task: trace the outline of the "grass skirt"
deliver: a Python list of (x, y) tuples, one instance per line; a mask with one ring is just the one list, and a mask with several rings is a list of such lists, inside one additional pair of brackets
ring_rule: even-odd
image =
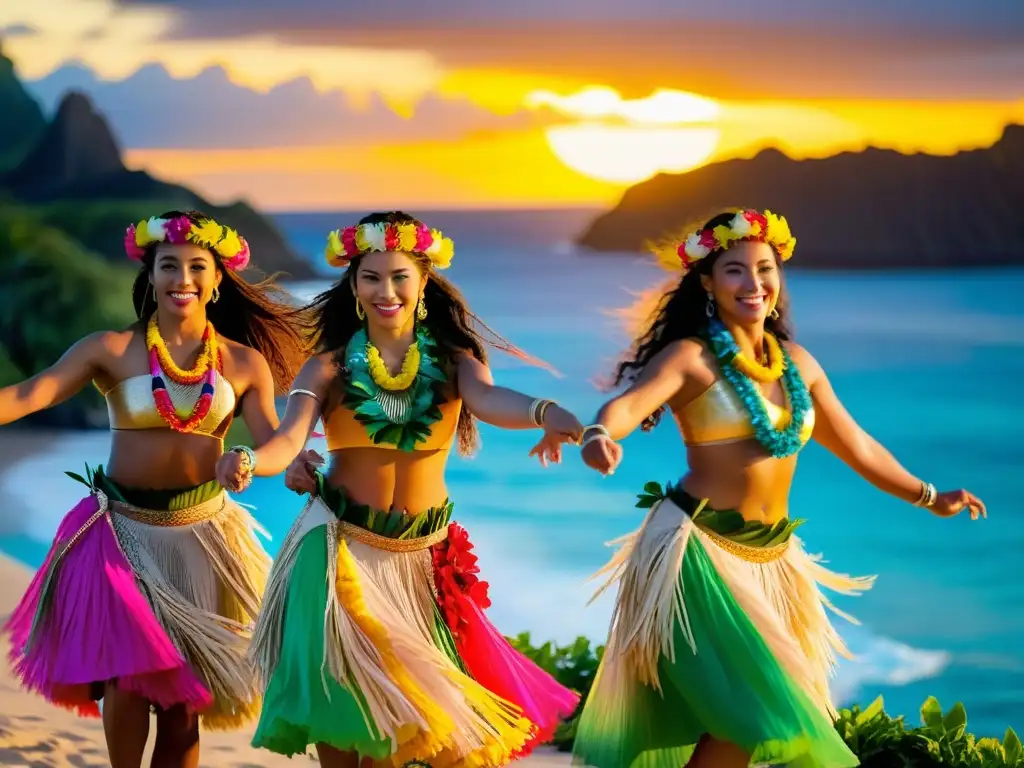
[(95, 718), (104, 683), (114, 680), (119, 689), (137, 693), (162, 709), (182, 704), (200, 713), (204, 728), (232, 729), (255, 717), (259, 707), (258, 687), (247, 654), (250, 629), (258, 611), (271, 561), (254, 534), (256, 521), (214, 482), (181, 491), (153, 491), (118, 487), (99, 468), (87, 483), (93, 490), (64, 517), (47, 558), (4, 628), (11, 636), (11, 661), (22, 684), (53, 703)]
[(527, 753), (536, 743), (551, 736), (561, 719), (574, 713), (579, 698), (516, 651), (485, 617), (487, 584), (477, 579), (476, 561), (464, 529), (450, 521), (451, 504), (413, 516), (382, 512), (355, 505), (321, 482), (321, 494), (311, 497), (276, 558), (253, 643), (253, 654), (266, 683), (263, 709), (253, 745), (286, 755), (302, 754), (310, 744), (323, 743), (384, 765), (401, 766), (411, 760), (427, 761), (435, 768), (450, 766), (498, 766)]
[(625, 538), (618, 553), (604, 570), (619, 587), (609, 640), (592, 691), (580, 719), (574, 749), (575, 762), (602, 768), (677, 768), (686, 765), (703, 735), (734, 743), (752, 754), (751, 764), (784, 764), (806, 768), (843, 768), (860, 764), (834, 729), (828, 683), (837, 655), (849, 655), (825, 613), (826, 606), (835, 610), (819, 590), (819, 584), (847, 594), (867, 589), (872, 581), (833, 574), (807, 555), (792, 530), (796, 524), (783, 520), (773, 526), (744, 522), (738, 513), (713, 511), (675, 488), (666, 496), (658, 495), (641, 529)]

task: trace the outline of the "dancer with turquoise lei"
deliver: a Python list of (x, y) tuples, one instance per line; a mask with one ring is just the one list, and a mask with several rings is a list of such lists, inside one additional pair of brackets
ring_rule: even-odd
[[(486, 360), (484, 331), (453, 286), (438, 273), (453, 259), (453, 241), (404, 213), (374, 214), (328, 236), (327, 263), (345, 271), (340, 281), (310, 305), (317, 353), (302, 369), (291, 392), (283, 422), (272, 439), (245, 457), (226, 455), (217, 474), (230, 488), (243, 487), (253, 473), (272, 476), (286, 469), (286, 486), (311, 496), (277, 555), (255, 632), (252, 652), (267, 689), (254, 745), (289, 756), (315, 745), (322, 766), (352, 766), (366, 761), (396, 768), (424, 761), (435, 768), (501, 766), (551, 737), (561, 719), (574, 713), (579, 698), (514, 649), (485, 616), (489, 601), (466, 530), (454, 521), (444, 475), (452, 446), (468, 454), (476, 443), (475, 419), (506, 429), (542, 429), (544, 437), (534, 450), (544, 460), (559, 460), (562, 443), (578, 441), (583, 425), (559, 405), (494, 385)], [(322, 473), (314, 469), (323, 459), (303, 447), (318, 419), (323, 420), (331, 463)]]
[(796, 241), (785, 219), (768, 211), (740, 210), (720, 214), (682, 240), (669, 241), (654, 250), (664, 265), (684, 272), (677, 285), (661, 297), (630, 357), (619, 365), (615, 383), (629, 382), (629, 389), (603, 406), (582, 440), (584, 462), (607, 476), (622, 460), (620, 441), (637, 428), (652, 429), (665, 409), (671, 410), (684, 439), (689, 472), (676, 484), (647, 483), (636, 505), (649, 511), (641, 529), (623, 539), (619, 550), (602, 572), (619, 588), (605, 654), (579, 723), (574, 750), (575, 762), (599, 768), (728, 768), (758, 764), (784, 764), (805, 768), (843, 768), (860, 764), (833, 728), (834, 711), (827, 686), (838, 656), (849, 654), (824, 609), (833, 609), (820, 587), (846, 594), (861, 593), (874, 580), (831, 573), (805, 551), (795, 531), (803, 521), (789, 517), (788, 498), (800, 450), (812, 437), (878, 488), (943, 518), (968, 510), (972, 520), (986, 515), (984, 504), (965, 489), (942, 493), (910, 473), (856, 424), (838, 400), (821, 368), (809, 352), (792, 341), (781, 265), (792, 256)]

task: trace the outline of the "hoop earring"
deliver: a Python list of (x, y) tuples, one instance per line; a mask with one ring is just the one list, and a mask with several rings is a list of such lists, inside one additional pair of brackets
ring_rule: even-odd
[(705, 313), (707, 318), (710, 319), (714, 317), (716, 311), (715, 302), (712, 294), (708, 293), (708, 298), (706, 304)]
[(365, 320), (366, 316), (365, 312), (361, 304), (357, 298), (356, 301), (355, 310), (357, 317), (360, 321)]
[(422, 322), (427, 318), (428, 312), (425, 300), (425, 296), (421, 295), (416, 307), (416, 318)]
[(220, 295), (219, 286), (215, 286), (213, 290), (211, 300), (213, 304), (219, 301)]

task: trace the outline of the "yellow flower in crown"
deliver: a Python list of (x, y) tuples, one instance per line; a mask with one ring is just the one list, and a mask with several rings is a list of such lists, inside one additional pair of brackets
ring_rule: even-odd
[(425, 254), (436, 269), (445, 269), (450, 266), (454, 253), (454, 245), (451, 239), (444, 236), (440, 231), (415, 222), (385, 223), (362, 224), (332, 231), (328, 234), (325, 250), (325, 259), (332, 267), (345, 268), (355, 256), (371, 252), (386, 252), (391, 251)]

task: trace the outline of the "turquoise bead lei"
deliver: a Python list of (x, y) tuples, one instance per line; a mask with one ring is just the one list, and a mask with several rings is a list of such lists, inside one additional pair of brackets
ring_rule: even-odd
[(782, 385), (791, 411), (791, 418), (788, 425), (780, 430), (774, 427), (756, 383), (746, 376), (735, 366), (734, 361), (740, 350), (731, 333), (716, 317), (709, 322), (706, 340), (719, 365), (723, 377), (736, 393), (750, 418), (757, 440), (773, 458), (784, 458), (795, 454), (802, 449), (801, 431), (807, 414), (813, 406), (808, 389), (798, 369), (784, 347), (780, 343), (783, 359)]

